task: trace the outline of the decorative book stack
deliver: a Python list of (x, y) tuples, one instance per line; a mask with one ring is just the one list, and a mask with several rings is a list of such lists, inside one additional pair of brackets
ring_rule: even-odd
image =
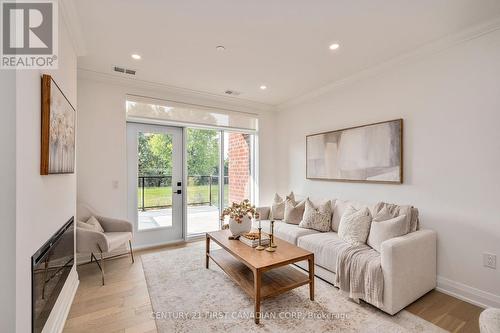
[[(257, 247), (259, 244), (259, 236), (258, 232), (251, 232), (243, 234), (239, 237), (240, 241), (249, 246), (253, 248)], [(262, 233), (261, 238), (261, 246), (268, 245), (270, 241), (269, 235)]]

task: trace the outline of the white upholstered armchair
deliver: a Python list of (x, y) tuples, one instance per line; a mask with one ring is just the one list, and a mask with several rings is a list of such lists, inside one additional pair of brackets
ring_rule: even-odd
[[(104, 255), (128, 244), (129, 248), (129, 252), (106, 258), (109, 259), (119, 256), (130, 254), (132, 262), (134, 264), (134, 258), (132, 245), (131, 241), (133, 236), (133, 226), (131, 222), (102, 216), (93, 210), (89, 205), (83, 204), (78, 204), (77, 213), (78, 221), (86, 222), (91, 216), (95, 217), (105, 232), (79, 227), (77, 222), (76, 231), (76, 249), (77, 253), (90, 254), (90, 258), (91, 262), (95, 261), (101, 272), (102, 280), (102, 284), (105, 285), (104, 264)], [(97, 259), (96, 254), (100, 254), (100, 260)]]

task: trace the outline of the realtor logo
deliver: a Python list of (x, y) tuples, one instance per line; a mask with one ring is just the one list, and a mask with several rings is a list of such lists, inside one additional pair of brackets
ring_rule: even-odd
[(1, 58), (0, 67), (4, 68), (27, 69), (39, 69), (44, 68), (53, 69), (57, 68), (57, 24), (58, 20), (57, 13), (57, 1), (36, 1), (38, 0), (26, 1), (1, 0), (1, 16), (2, 20), (1, 29)]

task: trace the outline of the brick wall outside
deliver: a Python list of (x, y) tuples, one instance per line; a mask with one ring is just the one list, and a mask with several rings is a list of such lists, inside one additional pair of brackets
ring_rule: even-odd
[(248, 134), (234, 133), (229, 133), (228, 153), (229, 163), (229, 187), (229, 205), (233, 202), (240, 202), (245, 199), (250, 199), (250, 137)]

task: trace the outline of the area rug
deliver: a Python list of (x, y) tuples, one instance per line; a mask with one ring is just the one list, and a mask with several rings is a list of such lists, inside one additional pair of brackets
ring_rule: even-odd
[(261, 301), (261, 323), (255, 325), (253, 315), (253, 300), (249, 297), (211, 260), (209, 269), (205, 268), (205, 250), (203, 246), (197, 245), (179, 249), (143, 255), (142, 261), (153, 310), (152, 315), (156, 321), (159, 333), (175, 332), (307, 332), (446, 332), (426, 321), (403, 310), (393, 317), (365, 303), (357, 304), (345, 297), (337, 288), (317, 278), (315, 282), (315, 301), (310, 301), (308, 286), (303, 286), (276, 297)]

